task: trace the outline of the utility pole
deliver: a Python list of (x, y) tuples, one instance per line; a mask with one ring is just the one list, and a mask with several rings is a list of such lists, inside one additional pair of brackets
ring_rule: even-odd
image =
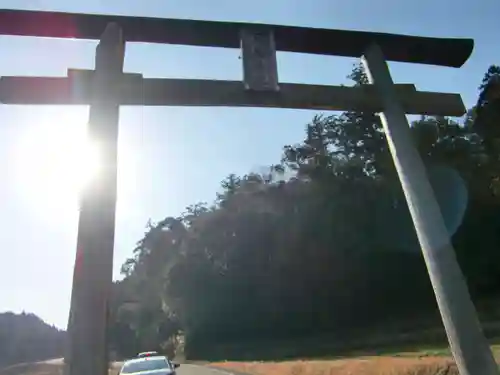
[(121, 31), (117, 24), (108, 24), (96, 49), (95, 70), (92, 79), (92, 92), (89, 116), (88, 135), (91, 142), (96, 145), (100, 162), (100, 169), (83, 191), (81, 197), (76, 256), (68, 331), (69, 341), (65, 360), (66, 366), (66, 374), (77, 375), (106, 375), (108, 367), (107, 358), (106, 322), (108, 315), (108, 301), (112, 283), (113, 260), (117, 182), (117, 148), (118, 144), (119, 94), (118, 90), (123, 71), (124, 55), (124, 43)]
[(413, 141), (409, 124), (394, 87), (387, 63), (379, 46), (373, 45), (367, 49), (362, 59), (370, 83), (374, 85), (383, 103), (383, 111), (380, 115), (394, 163), (405, 195), (422, 251), (452, 352), (461, 375), (498, 375), (498, 368), (483, 333), (463, 275), (461, 271), (437, 201), (427, 176), (426, 169)]

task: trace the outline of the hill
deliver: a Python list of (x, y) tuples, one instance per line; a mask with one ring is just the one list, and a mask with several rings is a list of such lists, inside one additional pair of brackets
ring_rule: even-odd
[(46, 323), (36, 315), (29, 313), (16, 314), (11, 312), (0, 313), (0, 368), (14, 364), (19, 363), (39, 361), (52, 358), (62, 357), (64, 348), (65, 332), (54, 327)]

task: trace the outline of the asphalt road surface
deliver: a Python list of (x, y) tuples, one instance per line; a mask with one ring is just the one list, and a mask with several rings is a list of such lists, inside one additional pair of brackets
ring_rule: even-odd
[(176, 371), (177, 375), (234, 375), (233, 373), (225, 371), (212, 368), (206, 366), (190, 364), (181, 364), (179, 368)]

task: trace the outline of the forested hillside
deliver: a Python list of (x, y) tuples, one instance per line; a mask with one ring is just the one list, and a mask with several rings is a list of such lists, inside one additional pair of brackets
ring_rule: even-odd
[[(340, 340), (387, 327), (387, 332), (440, 327), (435, 301), (408, 211), (391, 158), (379, 118), (374, 113), (346, 113), (316, 116), (305, 127), (304, 139), (298, 144), (284, 146), (282, 160), (269, 167), (269, 173), (238, 176), (231, 174), (223, 181), (213, 203), (194, 203), (181, 215), (149, 223), (144, 236), (122, 268), (123, 280), (115, 284), (111, 311), (110, 346), (123, 355), (130, 355), (142, 349), (162, 348), (171, 352), (181, 331), (185, 340), (185, 353), (190, 358), (217, 357), (214, 348), (219, 345), (235, 348), (243, 342), (261, 343), (272, 340), (305, 340), (328, 336)], [(479, 304), (483, 321), (496, 320), (500, 313), (490, 306), (500, 291), (500, 112), (499, 67), (491, 66), (480, 88), (478, 104), (463, 118), (422, 117), (412, 122), (414, 139), (426, 165), (472, 295)], [(349, 78), (356, 84), (366, 83), (366, 76), (357, 65)]]
[(34, 314), (16, 314), (9, 312), (4, 313), (0, 313), (0, 368), (8, 365), (25, 362), (32, 362), (41, 360), (61, 357), (63, 353), (65, 336), (65, 332), (47, 324)]

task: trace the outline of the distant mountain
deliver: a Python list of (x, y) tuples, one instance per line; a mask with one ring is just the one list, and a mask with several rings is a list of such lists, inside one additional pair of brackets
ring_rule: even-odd
[(65, 331), (60, 330), (53, 326), (49, 325), (37, 316), (30, 313), (15, 314), (11, 312), (0, 313), (0, 368), (14, 364), (19, 363), (39, 361), (47, 359), (62, 357), (65, 337)]

